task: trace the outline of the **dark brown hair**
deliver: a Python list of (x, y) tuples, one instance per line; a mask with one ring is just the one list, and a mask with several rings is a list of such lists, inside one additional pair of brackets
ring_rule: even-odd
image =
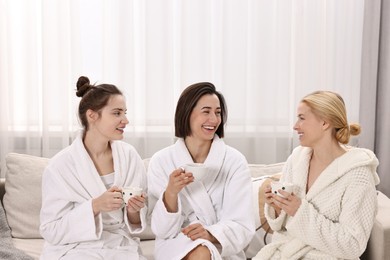
[(189, 86), (183, 91), (177, 103), (175, 114), (175, 136), (177, 137), (184, 138), (191, 135), (190, 121), (190, 117), (193, 110), (197, 103), (201, 97), (208, 94), (211, 95), (215, 94), (218, 98), (220, 103), (221, 111), (221, 123), (217, 129), (216, 133), (220, 138), (224, 138), (224, 125), (227, 119), (227, 108), (225, 100), (222, 94), (216, 90), (215, 86), (211, 83), (207, 82), (199, 82), (201, 83), (196, 83)]
[(122, 92), (114, 85), (109, 84), (91, 85), (88, 77), (82, 76), (78, 79), (76, 86), (77, 86), (76, 96), (82, 97), (79, 106), (78, 113), (81, 123), (84, 128), (84, 134), (89, 128), (88, 121), (86, 115), (87, 110), (90, 109), (100, 114), (102, 108), (106, 106), (111, 96), (116, 95), (122, 95)]

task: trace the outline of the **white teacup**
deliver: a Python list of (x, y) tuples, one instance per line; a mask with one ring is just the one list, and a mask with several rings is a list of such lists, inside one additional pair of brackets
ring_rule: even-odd
[(138, 195), (136, 196), (141, 196), (142, 194), (143, 189), (139, 187), (135, 187), (131, 186), (132, 187), (126, 187), (122, 188), (122, 197), (125, 204), (127, 205), (128, 200), (132, 197)]
[(208, 169), (206, 165), (202, 163), (190, 163), (183, 166), (185, 172), (191, 172), (193, 175), (195, 180), (200, 181), (202, 181), (206, 174)]
[(279, 194), (279, 190), (283, 190), (291, 194), (294, 190), (294, 184), (285, 182), (273, 182), (271, 183), (272, 193), (273, 193), (278, 195), (284, 198), (286, 196), (283, 196), (280, 192)]

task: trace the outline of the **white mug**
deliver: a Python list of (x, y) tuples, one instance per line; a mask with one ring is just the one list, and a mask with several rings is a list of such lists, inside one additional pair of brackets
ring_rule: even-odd
[(284, 197), (278, 190), (283, 190), (291, 194), (294, 190), (294, 184), (285, 182), (284, 183), (280, 182), (273, 182), (271, 183), (272, 193), (279, 195), (279, 196)]
[(202, 163), (189, 163), (185, 165), (184, 166), (183, 168), (186, 173), (190, 171), (193, 175), (195, 180), (198, 181), (202, 181), (206, 175), (208, 169), (206, 165)]
[(122, 188), (122, 197), (125, 204), (127, 205), (128, 200), (132, 197), (138, 195), (136, 196), (141, 196), (142, 194), (143, 189), (139, 187), (135, 187), (131, 186), (130, 187), (126, 187)]

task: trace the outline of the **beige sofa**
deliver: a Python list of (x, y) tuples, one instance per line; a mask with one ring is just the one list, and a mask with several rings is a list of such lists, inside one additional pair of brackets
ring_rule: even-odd
[[(22, 154), (11, 153), (7, 155), (5, 164), (2, 170), (6, 172), (6, 178), (0, 180), (0, 197), (5, 209), (8, 222), (11, 229), (12, 239), (15, 246), (34, 258), (38, 259), (43, 246), (43, 240), (39, 233), (39, 213), (41, 202), (41, 176), (44, 168), (48, 162), (49, 159)], [(378, 191), (378, 198), (379, 210), (367, 249), (362, 258), (369, 260), (390, 260), (390, 199)], [(253, 200), (254, 212), (256, 219), (256, 225), (260, 227), (260, 222), (258, 202), (258, 191), (264, 180), (275, 174), (280, 173), (284, 163), (282, 163), (268, 165), (260, 164), (253, 164), (249, 165), (253, 179)], [(144, 233), (140, 235), (143, 254), (149, 259), (153, 259), (154, 243), (152, 232), (148, 229)], [(248, 258), (253, 257), (264, 243), (264, 230), (260, 229), (256, 234), (252, 242), (246, 251)], [(149, 160), (144, 160), (146, 167)], [(270, 234), (266, 240), (270, 241)]]

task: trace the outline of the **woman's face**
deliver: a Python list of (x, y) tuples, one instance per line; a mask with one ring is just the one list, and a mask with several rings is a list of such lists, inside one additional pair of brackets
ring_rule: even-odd
[(218, 97), (214, 94), (206, 94), (201, 97), (194, 108), (191, 113), (190, 119), (191, 137), (200, 140), (208, 141), (213, 139), (216, 131), (221, 123), (221, 110), (220, 103)]
[(293, 128), (298, 134), (299, 139), (301, 146), (314, 147), (324, 135), (324, 127), (325, 121), (320, 118), (314, 114), (309, 106), (305, 103), (301, 102), (298, 106), (297, 111), (297, 116), (298, 118)]
[(100, 116), (94, 123), (94, 129), (106, 139), (109, 140), (119, 140), (123, 139), (124, 129), (129, 122), (126, 116), (126, 112), (127, 110), (126, 106), (125, 99), (122, 95), (113, 95), (109, 100), (107, 104), (101, 111)]

